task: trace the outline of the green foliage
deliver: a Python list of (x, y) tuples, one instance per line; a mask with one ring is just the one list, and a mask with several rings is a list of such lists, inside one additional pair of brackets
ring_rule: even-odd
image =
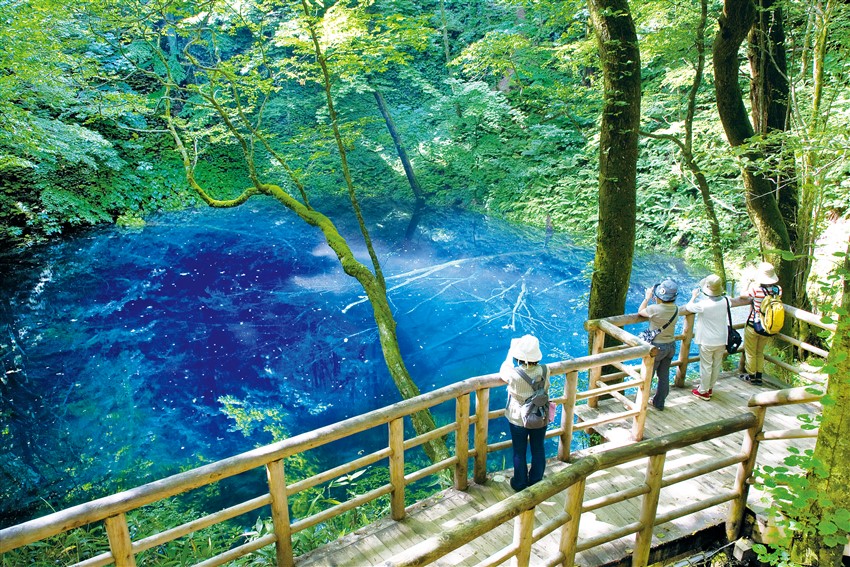
[[(790, 548), (792, 539), (818, 533), (825, 545), (832, 547), (846, 543), (850, 528), (850, 510), (835, 507), (829, 497), (812, 486), (812, 476), (826, 478), (830, 473), (813, 456), (813, 450), (802, 451), (790, 446), (789, 456), (784, 459), (785, 466), (772, 467), (764, 466), (754, 472), (754, 486), (768, 494), (770, 498), (769, 515), (778, 529), (776, 542), (769, 545), (757, 544), (753, 548), (759, 556), (759, 560), (773, 565), (784, 566), (795, 565), (791, 561)], [(819, 420), (807, 423), (804, 427), (813, 428)]]
[(117, 139), (104, 131), (105, 124), (138, 106), (139, 99), (104, 81), (115, 73), (110, 60), (86, 34), (85, 22), (77, 18), (72, 5), (43, 0), (0, 4), (0, 17), (5, 23), (0, 33), (0, 111), (4, 118), (0, 126), (0, 170), (0, 243), (14, 243), (24, 239), (56, 234), (68, 227), (88, 225), (111, 220), (132, 206), (132, 201), (146, 201), (144, 185), (121, 183), (133, 180), (135, 173)]
[[(831, 478), (834, 471), (830, 467), (842, 466), (841, 459), (834, 461), (828, 466), (815, 457), (815, 451), (788, 447), (789, 454), (784, 460), (784, 466), (773, 467), (765, 466), (754, 470), (754, 486), (765, 493), (769, 516), (778, 528), (776, 541), (768, 545), (758, 544), (753, 547), (761, 561), (784, 567), (796, 565), (792, 543), (815, 541), (829, 548), (844, 547), (850, 534), (850, 511), (834, 502), (828, 492), (824, 490), (822, 480)], [(810, 360), (812, 366), (819, 366), (830, 382), (840, 381), (844, 378), (838, 368), (847, 361), (848, 354), (835, 344), (827, 360)], [(843, 289), (843, 281), (850, 276), (844, 266), (839, 266), (822, 285)], [(819, 429), (822, 423), (827, 423), (820, 414), (812, 416), (804, 414), (798, 417), (802, 429), (809, 430)], [(825, 410), (836, 405), (836, 393), (847, 384), (841, 381), (842, 386), (834, 387), (830, 383), (827, 394), (820, 401)], [(845, 308), (840, 305), (847, 305), (847, 298), (840, 298), (826, 311), (836, 313), (841, 317), (846, 316)], [(812, 387), (808, 391), (816, 394), (823, 393), (820, 388)], [(847, 253), (840, 252), (835, 255), (843, 259)]]
[[(0, 567), (44, 567), (77, 563), (110, 550), (102, 523), (75, 529), (0, 555)], [(157, 546), (136, 556), (138, 566), (181, 567), (199, 562), (229, 549), (234, 542), (247, 535), (235, 525), (225, 523), (215, 525), (171, 542)], [(137, 540), (196, 519), (202, 514), (179, 499), (167, 499), (128, 513), (127, 519), (132, 539)]]

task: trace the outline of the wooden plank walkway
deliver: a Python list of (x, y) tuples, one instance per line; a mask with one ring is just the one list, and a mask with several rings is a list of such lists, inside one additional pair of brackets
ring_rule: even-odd
[[(408, 508), (406, 518), (398, 523), (387, 518), (295, 559), (298, 566), (358, 566), (376, 565), (419, 542), (448, 528), (500, 501), (514, 493), (508, 483), (511, 474), (509, 470), (491, 473), (485, 485), (470, 484), (468, 491), (446, 490)], [(747, 410), (747, 401), (751, 395), (769, 387), (754, 387), (739, 380), (732, 373), (722, 376), (709, 402), (698, 399), (687, 389), (672, 388), (664, 411), (648, 410), (645, 439), (740, 414)], [(735, 467), (728, 467), (709, 476), (684, 482), (663, 490), (658, 507), (658, 515), (691, 502), (733, 489)], [(665, 465), (665, 475), (687, 470), (699, 464), (740, 453), (743, 432), (669, 453)], [(652, 547), (688, 536), (726, 521), (727, 503), (655, 527)], [(440, 559), (435, 565), (460, 566), (475, 565), (496, 551), (510, 544), (513, 536), (513, 521)], [(612, 527), (621, 527), (637, 520), (640, 501), (633, 499), (619, 504), (583, 514), (580, 523), (580, 540)], [(587, 481), (585, 501), (611, 492), (611, 485), (619, 490), (644, 483), (644, 460), (593, 474)], [(629, 536), (578, 554), (577, 564), (589, 567), (611, 563), (630, 556), (635, 536)], [(787, 455), (787, 446), (792, 443), (800, 449), (814, 447), (814, 438), (790, 441), (773, 441), (760, 444), (758, 464), (779, 464)], [(797, 414), (814, 410), (809, 406), (787, 406), (768, 409), (764, 430), (798, 428)], [(533, 546), (531, 565), (544, 563), (539, 553), (549, 555), (557, 552), (559, 529)], [(600, 433), (611, 439), (611, 443), (573, 454), (577, 456), (625, 442), (630, 424), (604, 428)], [(538, 507), (535, 526), (564, 510), (564, 495), (560, 495)], [(568, 464), (550, 461), (546, 474), (566, 468)], [(585, 414), (594, 411), (581, 405)], [(614, 403), (610, 399), (600, 404)]]

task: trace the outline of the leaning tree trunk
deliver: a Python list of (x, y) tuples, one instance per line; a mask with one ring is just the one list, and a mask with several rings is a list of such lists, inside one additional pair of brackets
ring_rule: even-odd
[(589, 0), (590, 14), (597, 40), (604, 81), (604, 100), (600, 136), (598, 219), (596, 252), (589, 301), (589, 319), (595, 319), (623, 313), (630, 277), (634, 250), (636, 223), (636, 166), (637, 162), (640, 112), (640, 58), (637, 35), (627, 0)]
[[(841, 527), (840, 535), (847, 526), (846, 516), (850, 508), (850, 491), (846, 490), (850, 482), (850, 392), (850, 301), (850, 246), (843, 261), (843, 291), (837, 329), (828, 359), (827, 367), (831, 367), (825, 399), (830, 401), (823, 404), (822, 419), (813, 457), (823, 468), (821, 474), (809, 473), (808, 478), (813, 493), (826, 497), (811, 500), (804, 516), (820, 522), (819, 528), (808, 531), (808, 537), (792, 539), (792, 560), (797, 564), (839, 567), (842, 563), (843, 549), (847, 539), (844, 535), (840, 544), (829, 546), (824, 542), (823, 533), (830, 533), (828, 522)], [(845, 520), (836, 522), (832, 520), (843, 515)]]
[[(730, 145), (735, 148), (746, 144), (755, 134), (745, 107), (741, 88), (738, 81), (739, 72), (738, 51), (755, 20), (756, 8), (751, 0), (724, 0), (724, 8), (719, 20), (719, 29), (713, 45), (713, 56), (716, 98), (720, 119)], [(759, 166), (764, 160), (763, 153), (753, 148), (747, 148), (742, 154), (742, 169), (748, 215), (757, 231), (765, 258), (776, 266), (780, 282), (785, 291), (793, 287), (793, 262), (783, 259), (779, 251), (790, 251), (790, 242), (786, 226), (770, 181), (759, 170)]]
[(425, 197), (417, 179), (400, 136), (382, 95), (376, 88), (373, 93), (380, 112), (385, 121), (388, 130), (393, 141), (415, 199), (417, 207), (421, 207), (425, 200)]

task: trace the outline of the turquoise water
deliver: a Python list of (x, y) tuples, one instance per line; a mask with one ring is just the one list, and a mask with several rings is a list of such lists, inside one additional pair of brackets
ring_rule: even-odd
[[(241, 431), (223, 410), (225, 396), (241, 407), (263, 413), (292, 435), (400, 400), (382, 360), (371, 310), (356, 282), (345, 275), (319, 233), (270, 200), (257, 202), (232, 210), (201, 209), (156, 216), (142, 229), (101, 228), (42, 247), (34, 247), (1, 257), (3, 300), (0, 313), (0, 346), (5, 374), (0, 386), (0, 453), (0, 525), (8, 525), (49, 511), (48, 506), (100, 496), (117, 483), (130, 486), (177, 471), (183, 467), (236, 454), (273, 439), (262, 427)], [(545, 363), (586, 354), (585, 318), (593, 251), (575, 245), (567, 238), (457, 210), (427, 210), (408, 240), (410, 213), (385, 209), (368, 219), (378, 252), (382, 259), (406, 364), (423, 392), (472, 376), (497, 371), (511, 338), (530, 332), (540, 337)], [(636, 310), (646, 286), (671, 275), (685, 287), (697, 279), (679, 259), (654, 256), (635, 261), (628, 309)], [(359, 233), (343, 208), (341, 230), (355, 242)], [(338, 447), (320, 458), (341, 458)], [(365, 250), (355, 249), (367, 261)]]

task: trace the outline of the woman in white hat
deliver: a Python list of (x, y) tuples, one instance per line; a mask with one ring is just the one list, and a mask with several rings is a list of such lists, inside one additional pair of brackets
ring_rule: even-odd
[[(692, 390), (693, 395), (705, 401), (709, 401), (713, 393), (713, 387), (717, 382), (726, 350), (727, 332), (727, 305), (721, 280), (719, 276), (712, 274), (703, 279), (700, 283), (698, 288), (693, 290), (690, 302), (685, 305), (684, 310), (697, 314), (695, 326), (694, 341), (699, 345), (700, 359), (700, 385)], [(701, 291), (704, 295), (704, 299), (696, 299)]]
[(761, 311), (761, 304), (765, 297), (769, 295), (780, 297), (783, 289), (778, 284), (779, 280), (772, 264), (763, 261), (757, 268), (757, 275), (742, 298), (748, 298), (753, 302), (744, 331), (745, 373), (742, 379), (754, 385), (759, 385), (763, 384), (764, 352), (765, 348), (771, 337), (756, 333), (754, 325)]
[[(508, 385), (508, 401), (505, 415), (508, 421), (512, 440), (514, 475), (509, 484), (515, 491), (519, 491), (542, 480), (546, 463), (544, 444), (546, 428), (529, 429), (523, 425), (522, 407), (535, 391), (530, 383), (538, 383), (542, 379), (546, 393), (550, 387), (548, 367), (539, 363), (542, 357), (538, 339), (530, 334), (517, 339), (512, 339), (508, 354), (500, 369), (500, 376)], [(531, 465), (529, 470), (527, 458), (527, 452), (530, 447)], [(528, 380), (523, 377), (523, 373), (527, 376)]]

